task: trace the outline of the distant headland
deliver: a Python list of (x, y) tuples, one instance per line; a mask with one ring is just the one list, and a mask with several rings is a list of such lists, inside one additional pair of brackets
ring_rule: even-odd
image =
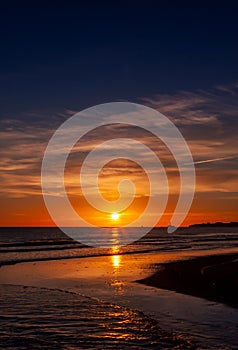
[(238, 227), (238, 222), (230, 222), (226, 223), (224, 222), (220, 222), (210, 223), (209, 222), (207, 223), (193, 224), (188, 227), (202, 227), (206, 226), (213, 227)]

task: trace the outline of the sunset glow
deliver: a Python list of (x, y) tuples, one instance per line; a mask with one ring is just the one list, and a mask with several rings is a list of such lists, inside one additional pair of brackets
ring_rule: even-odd
[[(222, 115), (236, 115), (238, 90), (233, 88), (229, 101), (229, 111), (224, 106), (228, 104), (226, 96), (220, 96), (219, 91), (214, 91), (212, 96), (208, 99), (207, 95), (199, 92), (193, 94), (186, 92), (173, 96), (162, 96), (150, 100), (151, 106), (169, 115), (184, 135), (192, 152), (196, 173), (196, 195), (190, 210), (182, 225), (186, 226), (197, 223), (224, 221), (222, 222), (238, 221), (237, 210), (238, 191), (237, 182), (237, 135), (236, 128), (230, 129), (228, 119), (222, 119)], [(113, 137), (123, 138), (127, 132), (135, 139), (139, 140), (153, 150), (164, 166), (168, 180), (169, 188), (168, 204), (164, 213), (158, 221), (157, 226), (167, 226), (170, 222), (178, 201), (180, 177), (175, 160), (167, 148), (152, 135), (145, 132), (138, 133), (137, 129), (114, 126), (102, 131), (97, 130), (97, 135), (90, 132), (76, 143), (67, 159), (64, 175), (64, 181), (66, 193), (74, 211), (89, 223), (96, 226), (125, 226), (134, 222), (145, 210), (150, 198), (150, 185), (147, 174), (143, 168), (136, 162), (127, 158), (118, 158), (106, 163), (99, 173), (98, 178), (98, 184), (100, 195), (112, 204), (111, 212), (91, 205), (84, 196), (79, 179), (79, 175), (83, 163), (88, 153), (100, 144)], [(51, 135), (55, 130), (56, 125), (42, 122), (42, 127), (30, 126), (24, 121), (12, 121), (4, 120), (2, 124), (1, 138), (7, 146), (2, 151), (2, 158), (3, 164), (1, 178), (2, 183), (1, 192), (1, 207), (0, 222), (1, 226), (55, 226), (55, 222), (51, 219), (44, 202), (41, 189), (41, 165), (44, 151)], [(125, 198), (130, 197), (127, 187), (118, 190), (118, 186), (124, 179), (128, 179), (135, 185), (135, 192), (131, 203), (127, 208), (115, 207), (113, 202), (118, 200), (121, 194)], [(71, 216), (67, 214), (61, 204), (62, 192), (54, 196), (56, 209), (62, 213), (62, 226), (77, 226)], [(86, 178), (89, 198), (94, 198), (97, 193), (91, 186), (91, 178)], [(125, 143), (122, 155), (127, 156), (130, 149), (129, 145)], [(197, 100), (202, 101), (207, 108), (200, 112)], [(144, 215), (143, 227), (149, 226), (149, 215)], [(57, 188), (57, 177), (52, 176), (52, 187)], [(151, 209), (155, 213), (159, 213), (157, 201)], [(163, 187), (158, 180), (158, 188), (163, 197)], [(191, 119), (190, 110), (200, 115)], [(92, 169), (96, 169), (98, 158), (92, 165)], [(207, 134), (208, 126), (212, 131), (212, 136)], [(141, 159), (147, 157), (147, 153), (141, 153)], [(137, 144), (132, 150), (138, 154)], [(181, 119), (175, 118), (178, 114), (182, 115)], [(123, 216), (117, 213), (123, 211)], [(110, 150), (109, 146), (105, 152)]]

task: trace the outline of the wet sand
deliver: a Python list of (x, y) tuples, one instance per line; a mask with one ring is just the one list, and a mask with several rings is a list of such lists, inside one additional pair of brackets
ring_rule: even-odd
[(209, 300), (223, 303), (238, 308), (238, 254), (233, 254), (231, 255), (225, 255), (213, 256), (199, 257), (188, 260), (171, 262), (172, 263), (158, 264), (155, 266), (157, 270), (152, 276), (139, 280), (138, 282), (154, 287), (166, 289), (199, 297), (205, 298)]
[(1, 313), (0, 334), (0, 344), (5, 349), (44, 349), (48, 350), (55, 349), (144, 349), (150, 348), (159, 349), (194, 349), (191, 342), (178, 336), (174, 333), (165, 331), (159, 327), (158, 322), (148, 317), (141, 312), (125, 308), (71, 292), (41, 288), (6, 285), (1, 285), (0, 290)]
[[(33, 286), (41, 290), (43, 306), (48, 297), (42, 292), (42, 288), (52, 291), (53, 295), (57, 289), (62, 292), (72, 292), (77, 294), (79, 298), (89, 297), (103, 303), (108, 303), (116, 307), (128, 309), (132, 312), (139, 310), (151, 320), (155, 320), (163, 334), (174, 334), (176, 339), (181, 339), (187, 344), (180, 347), (196, 345), (198, 349), (209, 349), (218, 348), (237, 349), (238, 345), (237, 333), (238, 315), (237, 309), (230, 308), (222, 304), (212, 303), (205, 300), (163, 289), (152, 287), (135, 281), (146, 280), (157, 273), (164, 266), (181, 263), (188, 265), (193, 260), (206, 258), (193, 258), (197, 256), (206, 255), (210, 252), (201, 251), (190, 253), (165, 253), (161, 254), (155, 253), (151, 254), (121, 255), (116, 252), (113, 256), (88, 257), (78, 259), (56, 260), (36, 262), (21, 263), (0, 267), (0, 283), (29, 286)], [(13, 311), (18, 302), (18, 294), (14, 292), (10, 311), (13, 316), (12, 322), (17, 314)], [(30, 289), (24, 288), (24, 304), (32, 303)], [(234, 258), (238, 255), (227, 255), (227, 259)], [(150, 344), (149, 348), (159, 348), (159, 346)], [(172, 349), (180, 345), (174, 341)], [(55, 313), (60, 308), (57, 301)], [(75, 315), (80, 312), (75, 305)], [(6, 294), (2, 299), (8, 303)], [(220, 259), (219, 255), (211, 258)], [(39, 316), (42, 311), (39, 306)], [(23, 308), (20, 314), (24, 315)], [(111, 313), (106, 316), (110, 319)], [(65, 294), (60, 294), (63, 299)], [(127, 319), (129, 325), (131, 320)], [(212, 252), (217, 255), (217, 251)], [(8, 327), (9, 332), (12, 327)], [(64, 310), (67, 316), (66, 308)], [(92, 344), (91, 348), (95, 348)], [(127, 348), (122, 346), (120, 348)]]

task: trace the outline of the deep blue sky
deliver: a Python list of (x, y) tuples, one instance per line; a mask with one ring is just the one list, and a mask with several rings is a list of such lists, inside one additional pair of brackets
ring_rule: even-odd
[(1, 43), (0, 68), (0, 103), (1, 117), (32, 111), (52, 111), (66, 108), (78, 110), (100, 103), (122, 100), (135, 101), (141, 97), (150, 97), (158, 93), (172, 93), (183, 90), (207, 89), (217, 85), (227, 85), (238, 81), (238, 45), (237, 41), (238, 31), (238, 7), (219, 6), (215, 4), (193, 5), (186, 6), (179, 2), (149, 1), (130, 1), (128, 6), (127, 2), (74, 1), (49, 1), (50, 5), (37, 1), (28, 2), (13, 1), (1, 6), (0, 17)]

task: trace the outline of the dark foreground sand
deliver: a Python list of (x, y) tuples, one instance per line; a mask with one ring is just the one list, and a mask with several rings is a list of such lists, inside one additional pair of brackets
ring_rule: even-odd
[(231, 306), (238, 308), (238, 254), (233, 254), (229, 255), (210, 256), (193, 258), (193, 259), (162, 264), (157, 264), (156, 266), (158, 270), (151, 276), (137, 281), (147, 285), (170, 290), (186, 294), (204, 298), (210, 300), (224, 303)]

